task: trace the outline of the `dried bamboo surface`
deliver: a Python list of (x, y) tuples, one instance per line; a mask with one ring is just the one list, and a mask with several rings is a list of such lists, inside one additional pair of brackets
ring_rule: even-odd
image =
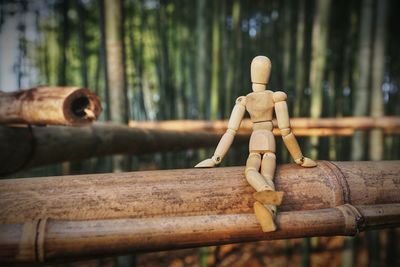
[(99, 99), (96, 95), (86, 88), (72, 87), (38, 87), (32, 89), (9, 93), (0, 92), (0, 124), (24, 124), (47, 125), (80, 125), (90, 123), (98, 118), (102, 109)]
[[(0, 163), (0, 175), (8, 174), (26, 168), (67, 161), (74, 161), (94, 157), (116, 154), (138, 154), (195, 148), (215, 147), (227, 126), (225, 121), (208, 122), (204, 121), (166, 121), (164, 122), (145, 122), (131, 123), (131, 127), (106, 123), (79, 128), (69, 128), (52, 126), (48, 127), (0, 127)], [(299, 136), (311, 136), (352, 135), (356, 129), (368, 129), (369, 126), (380, 127), (387, 133), (400, 133), (399, 117), (386, 117), (381, 120), (370, 118), (360, 119), (360, 123), (354, 123), (355, 128), (348, 128), (352, 121), (358, 120), (342, 119), (344, 123), (334, 122), (340, 119), (323, 119), (313, 120), (297, 118), (292, 120), (294, 127), (304, 127), (305, 125), (327, 127), (331, 121), (334, 128), (293, 128), (294, 133)], [(251, 121), (245, 120), (242, 124), (242, 129), (235, 138), (234, 145), (248, 143), (251, 126)], [(280, 135), (279, 130), (275, 129), (273, 134)], [(339, 125), (346, 127), (340, 129)]]
[(278, 231), (271, 233), (262, 232), (252, 212), (252, 190), (245, 180), (242, 167), (156, 171), (21, 179), (0, 181), (0, 238), (0, 260), (15, 262), (51, 261), (61, 259), (149, 251), (259, 240), (328, 235), (352, 235), (364, 230), (400, 226), (400, 186), (399, 179), (400, 161), (364, 162), (334, 162), (320, 161), (316, 168), (306, 169), (293, 164), (282, 165), (277, 170), (275, 183), (278, 190), (286, 191), (277, 219)]
[[(381, 129), (387, 134), (400, 134), (400, 117), (391, 116), (378, 118), (366, 117), (323, 118), (291, 118), (290, 123), (294, 133), (299, 136), (328, 136), (332, 135), (349, 136), (353, 134), (355, 130), (365, 130), (377, 128)], [(228, 120), (211, 121), (191, 120), (171, 120), (169, 121), (130, 121), (128, 126), (150, 129), (176, 130), (193, 131), (201, 131), (201, 130), (217, 132), (223, 132), (227, 130)], [(252, 131), (252, 122), (248, 119), (243, 119), (239, 132), (245, 133)], [(275, 128), (274, 133), (276, 135), (280, 135), (279, 130)], [(276, 120), (273, 120), (274, 127), (278, 127)]]
[[(0, 163), (0, 175), (8, 174), (26, 168), (66, 161), (74, 161), (92, 157), (96, 157), (114, 154), (138, 154), (167, 151), (216, 146), (220, 138), (220, 134), (207, 132), (203, 131), (199, 132), (188, 132), (133, 128), (120, 125), (107, 123), (107, 124), (96, 123), (90, 126), (78, 127), (63, 127), (59, 126), (37, 127), (4, 127), (0, 126)], [(239, 134), (233, 144), (243, 144), (248, 142), (249, 136), (244, 136)]]

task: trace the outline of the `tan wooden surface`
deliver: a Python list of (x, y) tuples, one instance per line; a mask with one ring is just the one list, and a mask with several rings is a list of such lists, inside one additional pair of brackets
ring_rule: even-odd
[[(97, 219), (129, 217), (149, 217), (171, 215), (175, 216), (247, 213), (251, 211), (253, 190), (246, 182), (244, 176), (244, 167), (228, 167), (223, 168), (146, 171), (126, 173), (90, 174), (86, 175), (0, 180), (0, 223), (16, 223), (36, 218), (49, 217), (56, 219)], [(320, 161), (316, 168), (303, 168), (293, 164), (280, 165), (277, 169), (275, 180), (276, 191), (285, 191), (284, 201), (280, 207), (281, 211), (303, 210), (327, 208), (347, 203), (358, 205), (400, 203), (399, 161), (361, 162), (334, 162)]]
[[(263, 233), (252, 212), (253, 190), (244, 179), (244, 167), (172, 170), (54, 177), (5, 180), (0, 181), (0, 226), (2, 234), (0, 238), (0, 261), (35, 261), (132, 252), (169, 249), (255, 240), (341, 234), (346, 235), (367, 229), (398, 226), (400, 222), (400, 204), (399, 161), (365, 162), (332, 162), (320, 161), (316, 168), (302, 168), (294, 164), (278, 166), (275, 180), (276, 190), (285, 192), (277, 217), (278, 230), (273, 233)], [(349, 202), (357, 208), (355, 212), (347, 206), (338, 208)], [(359, 215), (364, 219), (365, 224), (356, 223)], [(29, 229), (40, 229), (33, 232)]]

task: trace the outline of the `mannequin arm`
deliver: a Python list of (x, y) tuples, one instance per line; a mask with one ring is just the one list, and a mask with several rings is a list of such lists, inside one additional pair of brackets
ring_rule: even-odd
[(273, 96), (275, 111), (279, 128), (284, 142), (292, 157), (296, 163), (304, 167), (313, 167), (317, 164), (312, 160), (303, 156), (300, 148), (295, 136), (291, 131), (290, 124), (288, 109), (286, 100), (288, 96), (283, 92), (278, 91), (273, 94)]
[(242, 96), (236, 99), (236, 103), (232, 111), (228, 124), (228, 128), (220, 140), (212, 157), (208, 159), (204, 160), (196, 165), (195, 167), (213, 167), (221, 162), (224, 157), (228, 151), (234, 139), (236, 132), (239, 128), (245, 112), (246, 98)]

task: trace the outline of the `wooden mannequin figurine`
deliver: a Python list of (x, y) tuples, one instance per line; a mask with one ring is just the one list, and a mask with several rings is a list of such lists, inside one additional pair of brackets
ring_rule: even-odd
[(317, 164), (312, 160), (303, 156), (297, 141), (294, 135), (291, 131), (287, 103), (286, 104), (287, 95), (282, 91), (273, 92), (267, 89), (271, 68), (271, 63), (268, 57), (262, 56), (256, 56), (251, 63), (251, 76), (253, 92), (245, 96), (238, 97), (230, 117), (227, 131), (222, 137), (212, 157), (199, 163), (194, 167), (213, 167), (221, 162), (231, 145), (242, 120), (246, 109), (247, 110), (253, 123), (253, 131), (250, 138), (249, 147), (249, 155), (246, 163), (245, 176), (249, 184), (257, 191), (254, 195), (255, 200), (254, 207), (255, 214), (264, 232), (276, 231), (276, 226), (274, 221), (276, 214), (276, 206), (281, 204), (283, 192), (276, 192), (273, 180), (276, 166), (275, 147), (275, 140), (272, 132), (273, 128), (272, 120), (274, 108), (276, 115), (279, 128), (285, 144), (295, 162), (303, 167), (313, 167)]

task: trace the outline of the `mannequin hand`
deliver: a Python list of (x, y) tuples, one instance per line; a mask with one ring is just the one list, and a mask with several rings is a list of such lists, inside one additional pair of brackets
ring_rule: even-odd
[(305, 157), (302, 157), (304, 158), (295, 161), (297, 164), (303, 167), (310, 168), (308, 167), (313, 167), (317, 166), (317, 163), (313, 160), (309, 158)]
[(202, 161), (195, 166), (195, 168), (200, 168), (215, 167), (216, 164), (215, 163), (213, 159), (211, 158), (207, 159), (206, 159)]

